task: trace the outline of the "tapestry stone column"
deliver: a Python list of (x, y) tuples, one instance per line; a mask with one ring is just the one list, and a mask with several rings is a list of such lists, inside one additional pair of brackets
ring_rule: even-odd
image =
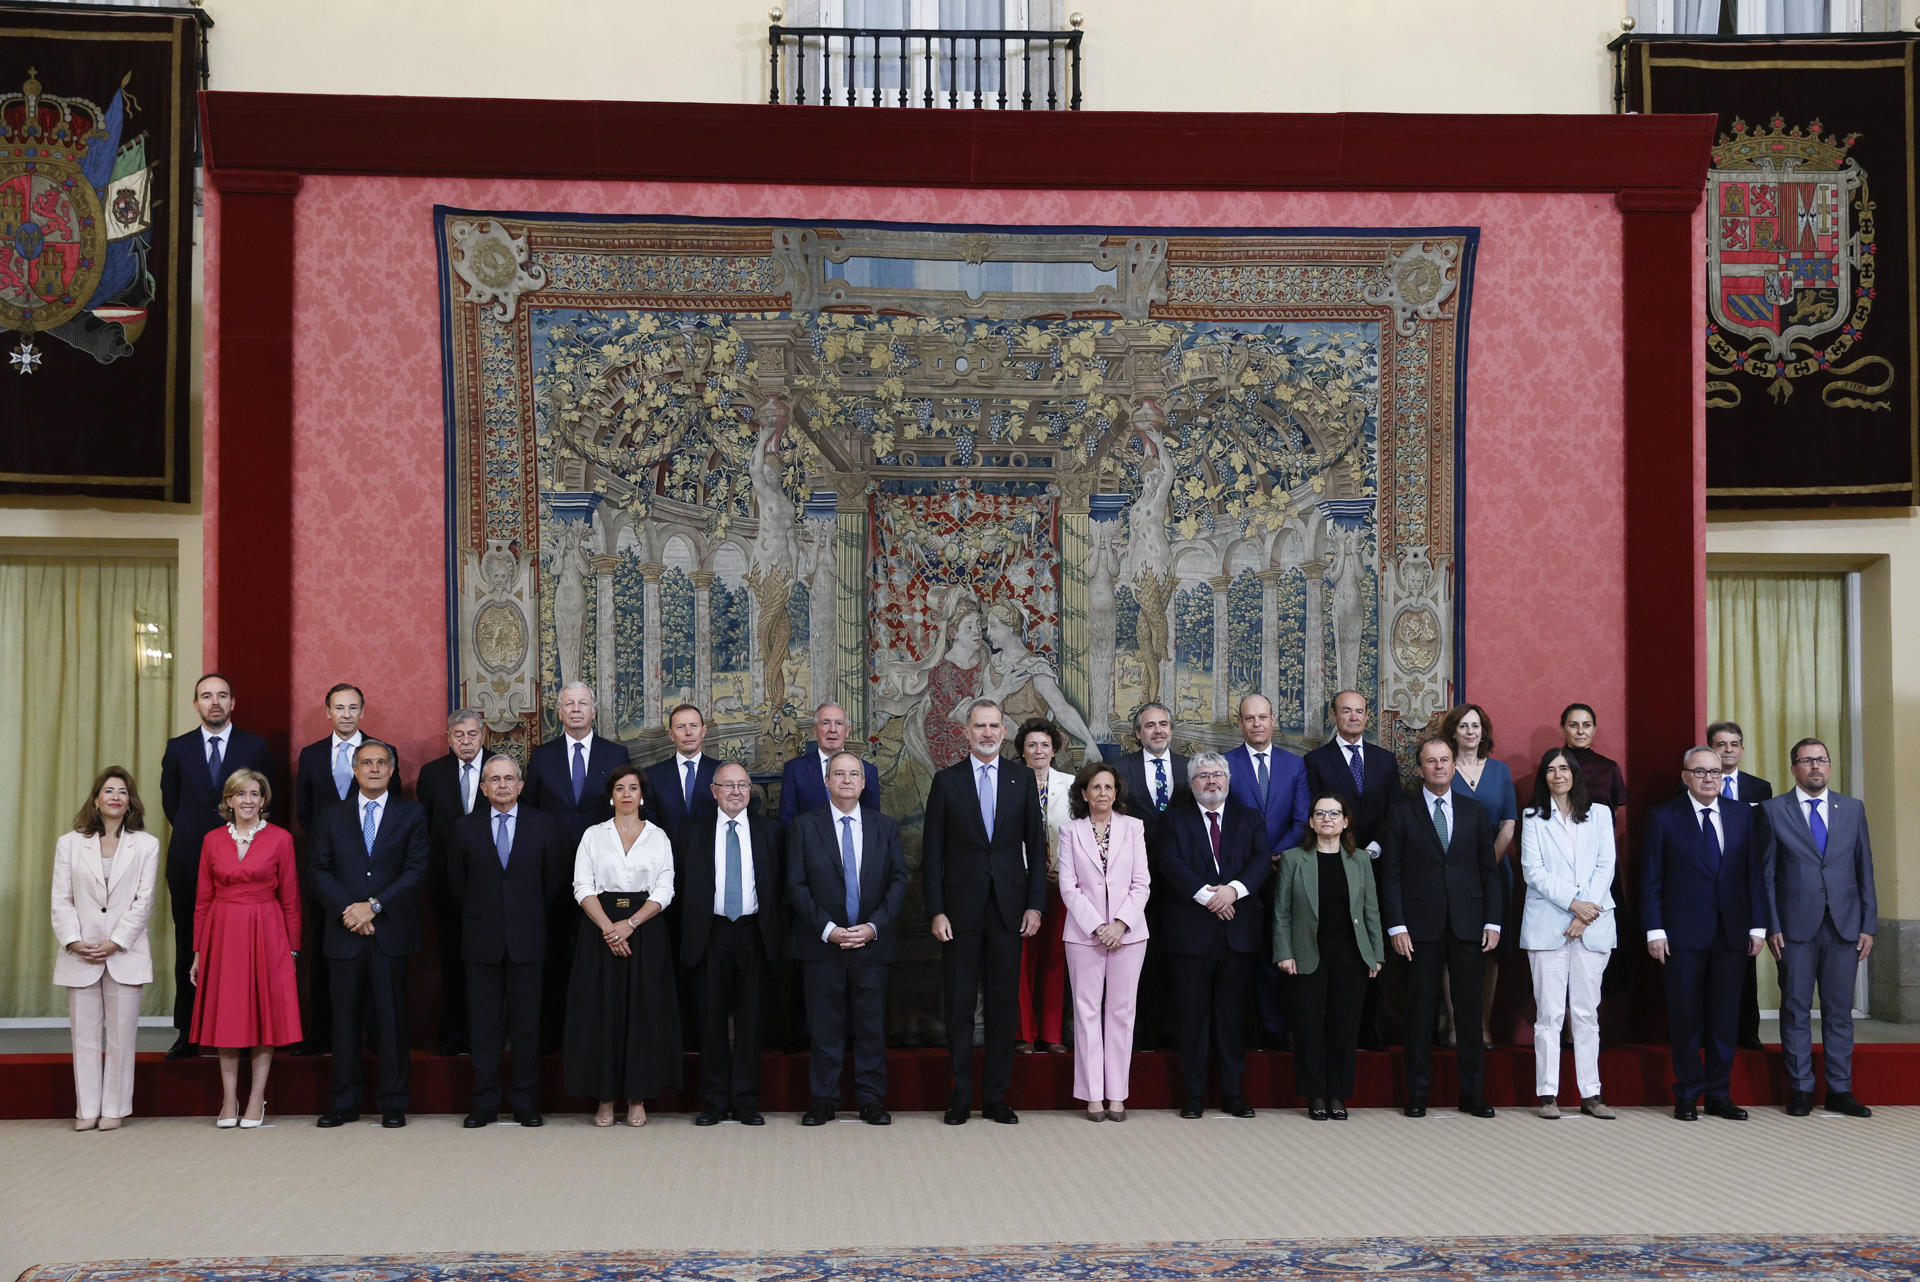
[(663, 679), (660, 581), (666, 567), (659, 562), (647, 562), (640, 566), (643, 582), (644, 642), (643, 647), (644, 697), (643, 726), (650, 731), (659, 726), (663, 715), (662, 694)]
[(1230, 667), (1228, 613), (1228, 594), (1232, 580), (1229, 574), (1211, 577), (1208, 582), (1213, 591), (1213, 645), (1211, 699), (1214, 725), (1221, 726), (1229, 725), (1229, 673)]
[(1271, 699), (1277, 698), (1279, 687), (1279, 637), (1278, 592), (1284, 571), (1269, 568), (1259, 572), (1257, 576), (1261, 589), (1262, 622), (1260, 690)]
[(595, 645), (596, 713), (595, 734), (617, 740), (617, 711), (614, 576), (620, 560), (616, 553), (596, 553), (588, 561), (596, 579)]
[(1309, 562), (1305, 584), (1305, 639), (1303, 659), (1303, 735), (1309, 742), (1317, 741), (1323, 735), (1324, 681), (1325, 656), (1323, 612), (1324, 562)]
[(1115, 514), (1115, 504), (1125, 496), (1092, 496), (1094, 506), (1091, 539), (1093, 544), (1092, 563), (1088, 572), (1087, 657), (1089, 687), (1088, 722), (1098, 734), (1111, 734), (1115, 711), (1115, 670), (1117, 637), (1115, 554), (1113, 544), (1119, 524)]
[(839, 692), (850, 722), (850, 737), (860, 740), (858, 751), (865, 752), (868, 671), (866, 599), (868, 514), (865, 477), (835, 477), (837, 535), (835, 617)]
[(812, 492), (803, 509), (804, 526), (810, 535), (810, 552), (805, 561), (811, 571), (809, 579), (808, 710), (830, 701), (845, 702), (841, 690), (838, 654), (837, 619), (839, 582), (837, 497), (832, 490)]
[[(1064, 493), (1061, 503), (1061, 557), (1062, 591), (1060, 674), (1062, 689), (1068, 703), (1087, 714), (1093, 713), (1091, 694), (1089, 643), (1089, 563), (1093, 552), (1092, 522), (1087, 503), (1093, 477), (1076, 475), (1061, 478)], [(1089, 725), (1096, 735), (1105, 734), (1105, 721), (1089, 716)]]
[(713, 571), (700, 570), (689, 575), (694, 591), (694, 701), (705, 718), (712, 718), (712, 636), (711, 587), (717, 576)]

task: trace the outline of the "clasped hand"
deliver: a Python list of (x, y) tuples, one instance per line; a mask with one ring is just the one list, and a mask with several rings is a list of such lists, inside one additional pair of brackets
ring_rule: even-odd
[(611, 922), (602, 932), (603, 939), (612, 954), (618, 957), (626, 957), (631, 956), (630, 938), (637, 928), (632, 919), (628, 918), (615, 922)]
[(1093, 933), (1096, 940), (1110, 952), (1119, 948), (1123, 942), (1127, 928), (1125, 924), (1117, 919), (1095, 929)]
[(868, 923), (852, 927), (834, 927), (829, 934), (829, 942), (835, 943), (844, 950), (852, 950), (860, 948), (877, 938), (877, 930)]
[(84, 960), (93, 963), (103, 963), (113, 955), (121, 950), (118, 944), (108, 938), (94, 944), (76, 941), (68, 946), (68, 950)]
[(365, 936), (369, 936), (375, 933), (373, 922), (375, 915), (370, 903), (363, 901), (348, 906), (340, 915), (344, 926), (354, 933)]
[(1212, 893), (1205, 907), (1222, 921), (1231, 921), (1235, 914), (1234, 906), (1239, 895), (1231, 885), (1222, 885), (1210, 888)]

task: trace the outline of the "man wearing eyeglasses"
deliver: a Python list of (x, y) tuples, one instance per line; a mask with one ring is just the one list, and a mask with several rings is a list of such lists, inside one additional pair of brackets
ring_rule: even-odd
[[(1744, 756), (1744, 732), (1737, 722), (1724, 720), (1711, 723), (1707, 728), (1706, 743), (1720, 755), (1722, 767), (1721, 792), (1723, 798), (1757, 806), (1774, 796), (1769, 780), (1740, 769)], [(1760, 1041), (1757, 984), (1757, 957), (1749, 957), (1746, 965), (1739, 1010), (1738, 1046), (1745, 1049), (1763, 1050), (1765, 1045)]]
[(1825, 744), (1806, 737), (1793, 746), (1790, 757), (1796, 788), (1765, 803), (1760, 867), (1768, 912), (1768, 941), (1780, 967), (1782, 1041), (1789, 1088), (1788, 1115), (1805, 1116), (1811, 1112), (1813, 1087), (1810, 1014), (1815, 983), (1820, 989), (1827, 1111), (1863, 1118), (1871, 1113), (1851, 1092), (1852, 1010), (1857, 965), (1871, 954), (1878, 926), (1872, 855), (1862, 802), (1827, 787), (1832, 764)]
[(1649, 815), (1643, 852), (1643, 908), (1649, 955), (1663, 966), (1672, 1061), (1676, 1120), (1695, 1121), (1702, 1093), (1708, 1114), (1730, 1120), (1745, 1120), (1748, 1113), (1730, 1100), (1730, 1075), (1735, 1050), (1738, 1002), (1748, 957), (1757, 955), (1766, 935), (1767, 902), (1756, 852), (1755, 822), (1749, 805), (1725, 802), (1721, 792), (1722, 761), (1714, 749), (1701, 745), (1687, 750), (1679, 774), (1686, 793), (1654, 808)]

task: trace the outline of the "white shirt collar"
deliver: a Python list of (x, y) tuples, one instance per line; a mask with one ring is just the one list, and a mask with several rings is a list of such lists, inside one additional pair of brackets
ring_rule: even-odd
[(1693, 803), (1696, 810), (1704, 809), (1713, 812), (1717, 817), (1719, 808), (1718, 803), (1721, 798), (1717, 794), (1713, 801), (1705, 803), (1700, 802), (1697, 797), (1692, 797), (1690, 793), (1690, 799)]
[(1437, 796), (1423, 784), (1419, 789), (1428, 810), (1430, 811), (1435, 803), (1441, 804), (1451, 810), (1453, 796), (1451, 788), (1446, 792)]
[(1223, 801), (1219, 807), (1210, 807), (1203, 803), (1199, 803), (1199, 808), (1204, 814), (1224, 815), (1225, 802)]
[(984, 760), (969, 752), (969, 759), (972, 769), (976, 771), (983, 769), (993, 770), (998, 768), (1001, 759), (997, 754)]
[(738, 815), (730, 816), (723, 810), (718, 810), (716, 816), (716, 822), (719, 834), (723, 839), (726, 823), (737, 821), (741, 826), (740, 830), (743, 835), (746, 831), (748, 818), (747, 811), (744, 807)]
[(690, 756), (676, 752), (676, 758), (683, 772), (686, 764), (693, 764), (697, 767), (702, 755), (702, 752), (697, 752)]
[(330, 734), (333, 751), (337, 753), (340, 747), (344, 745), (350, 745), (357, 748), (364, 738), (363, 732), (356, 730), (352, 736), (344, 740), (339, 737), (336, 732)]
[(851, 812), (842, 812), (835, 801), (829, 799), (828, 807), (833, 825), (838, 828), (842, 821), (846, 819), (852, 819), (857, 829), (861, 824), (861, 806), (856, 802)]
[(594, 737), (593, 731), (589, 730), (583, 737), (575, 738), (570, 732), (563, 729), (563, 737), (569, 741), (568, 754), (570, 758), (572, 751), (572, 745), (577, 744), (583, 746), (589, 755)]
[(363, 790), (356, 788), (354, 801), (356, 809), (363, 814), (366, 806), (370, 801), (378, 810), (383, 812), (385, 803), (391, 794), (391, 789), (377, 797), (369, 797), (365, 795)]
[(1243, 741), (1243, 745), (1251, 756), (1256, 757), (1265, 754), (1270, 754), (1273, 750), (1273, 745), (1271, 741), (1264, 747), (1255, 747), (1249, 743)]
[(1360, 740), (1349, 742), (1336, 732), (1331, 741), (1335, 745), (1344, 753), (1356, 748), (1364, 748), (1364, 735)]
[(203, 724), (199, 727), (203, 738), (203, 747), (215, 740), (222, 741), (223, 750), (232, 729), (231, 722), (218, 731), (210, 731)]
[(1162, 753), (1155, 753), (1142, 747), (1143, 762), (1150, 763), (1158, 761), (1167, 763), (1171, 767), (1171, 748)]
[(503, 815), (510, 820), (517, 823), (518, 800), (504, 812), (494, 807), (489, 802), (488, 807), (490, 822), (497, 824), (498, 819)]
[(1798, 803), (1803, 810), (1809, 802), (1819, 802), (1825, 805), (1828, 801), (1831, 789), (1824, 790), (1817, 796), (1806, 791), (1803, 787), (1798, 785), (1794, 788)]

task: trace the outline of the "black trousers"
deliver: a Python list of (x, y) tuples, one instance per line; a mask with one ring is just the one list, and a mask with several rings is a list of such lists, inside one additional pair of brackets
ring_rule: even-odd
[(1261, 963), (1255, 969), (1254, 989), (1259, 1031), (1265, 1045), (1273, 1049), (1284, 1045), (1289, 1035), (1290, 994), (1293, 978), (1271, 964), (1274, 895), (1274, 879), (1269, 879), (1258, 899), (1262, 922)]
[(578, 903), (571, 901), (570, 892), (567, 901), (549, 909), (546, 957), (542, 985), (541, 1014), (541, 1048), (544, 1054), (561, 1050), (567, 1019), (569, 985), (578, 932), (585, 915)]
[[(1404, 1036), (1408, 1100), (1425, 1103), (1431, 1080), (1431, 1051), (1443, 969), (1447, 976), (1455, 1011), (1477, 1012), (1480, 1008), (1484, 962), (1479, 939), (1463, 940), (1449, 938), (1414, 942), (1414, 955), (1409, 961)], [(1459, 1098), (1476, 1102), (1482, 1098), (1484, 1047), (1471, 1021), (1456, 1032)]]
[(173, 1025), (183, 1034), (189, 1029), (195, 998), (195, 990), (190, 978), (193, 960), (193, 935), (197, 890), (197, 869), (184, 882), (170, 874), (167, 879), (170, 903), (170, 913), (174, 927), (176, 996), (173, 1013)]
[(1222, 1096), (1240, 1095), (1244, 1063), (1247, 996), (1252, 955), (1232, 951), (1223, 932), (1216, 931), (1205, 955), (1169, 957), (1170, 992), (1177, 1014), (1177, 1038), (1180, 1068), (1190, 1097), (1205, 1095), (1210, 1055), (1217, 1058)]
[(762, 1025), (762, 981), (766, 968), (758, 914), (749, 914), (733, 922), (718, 914), (712, 917), (703, 954), (692, 970), (692, 986), (698, 1007), (701, 1099), (707, 1107), (724, 1110), (758, 1109), (761, 1083)]
[(1312, 1099), (1350, 1099), (1354, 1091), (1356, 1053), (1367, 984), (1367, 966), (1351, 944), (1342, 952), (1324, 947), (1320, 963), (1313, 973), (1291, 977), (1293, 1055), (1296, 1094)]
[(984, 1056), (981, 1089), (983, 1107), (1003, 1101), (1011, 1080), (1013, 1048), (1018, 1026), (1018, 978), (1023, 939), (1017, 930), (1006, 926), (991, 890), (981, 919), (970, 931), (955, 929), (953, 939), (942, 946), (944, 992), (946, 1000), (945, 1023), (953, 1082), (950, 1105), (971, 1108), (973, 1081), (973, 1024), (975, 1000), (984, 982)]
[(474, 1086), (470, 1112), (485, 1115), (497, 1113), (502, 1098), (501, 1067), (503, 1044), (512, 1046), (512, 1074), (505, 1098), (515, 1112), (535, 1112), (539, 1076), (540, 1010), (544, 962), (538, 959), (526, 962), (464, 963), (459, 969), (465, 978), (464, 991), (467, 1008), (464, 1024), (470, 1031)]
[(319, 898), (303, 868), (302, 884), (302, 938), (301, 953), (304, 984), (302, 1008), (302, 1024), (308, 1046), (316, 1049), (335, 1024), (330, 978), (331, 964), (324, 951), (325, 926), (329, 918), (337, 918)]
[(457, 1052), (469, 1048), (468, 1005), (466, 990), (467, 965), (462, 956), (462, 909), (453, 896), (443, 856), (429, 868), (429, 897), (435, 924), (440, 980), (440, 1018), (437, 1038), (441, 1048)]
[(1731, 1067), (1736, 1052), (1739, 992), (1748, 959), (1743, 948), (1715, 946), (1694, 950), (1672, 949), (1662, 970), (1667, 1001), (1670, 1048), (1675, 1079), (1674, 1094), (1677, 1101), (1729, 1097)]
[(409, 1100), (410, 1068), (410, 1034), (406, 1003), (407, 957), (391, 956), (368, 943), (355, 958), (330, 958), (313, 972), (329, 977), (332, 989), (332, 1110), (359, 1112), (364, 1096), (362, 1009), (371, 1012), (377, 1038), (379, 1071), (376, 1099), (378, 1108), (406, 1110)]
[(860, 1106), (883, 1101), (886, 1087), (885, 1007), (890, 966), (835, 958), (805, 961), (802, 968), (811, 1036), (809, 1085), (814, 1100), (836, 1108), (841, 1104), (840, 1087), (846, 1047), (850, 1031), (853, 1041), (855, 1101)]
[(1757, 956), (1751, 956), (1747, 959), (1741, 994), (1738, 1025), (1738, 1037), (1741, 1042), (1758, 1042), (1760, 1023), (1757, 995)]

